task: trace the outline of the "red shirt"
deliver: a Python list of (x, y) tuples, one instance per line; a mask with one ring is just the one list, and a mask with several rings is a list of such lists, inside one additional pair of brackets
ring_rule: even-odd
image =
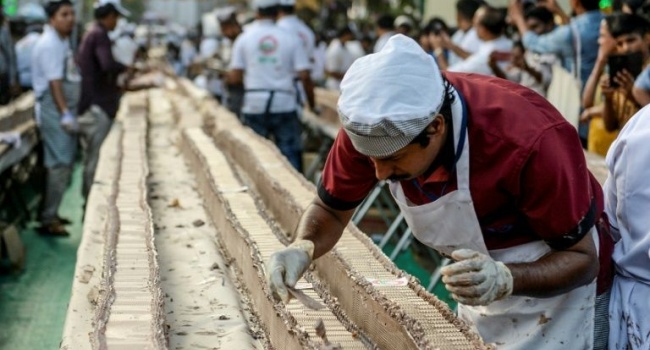
[[(506, 248), (537, 240), (545, 240), (551, 245), (573, 235), (584, 236), (584, 221), (591, 221), (590, 216), (601, 217), (603, 205), (602, 189), (593, 175), (589, 172), (577, 132), (547, 100), (533, 91), (503, 79), (471, 74), (447, 73), (446, 78), (466, 100), (468, 111), (468, 139), (470, 150), (470, 191), (488, 250)], [(319, 196), (327, 205), (340, 210), (349, 210), (359, 205), (377, 182), (374, 167), (369, 158), (356, 151), (346, 133), (341, 130), (329, 154), (319, 186)], [(455, 174), (440, 166), (428, 175), (417, 178), (420, 189), (409, 180), (401, 183), (409, 200), (417, 204), (425, 204), (432, 200), (426, 193), (440, 195), (456, 189)]]

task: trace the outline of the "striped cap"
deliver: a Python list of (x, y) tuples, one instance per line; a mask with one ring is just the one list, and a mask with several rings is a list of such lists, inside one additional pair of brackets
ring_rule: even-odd
[(344, 129), (351, 140), (356, 150), (365, 155), (379, 158), (389, 156), (406, 146), (431, 123), (441, 108), (445, 93), (444, 84), (440, 70), (433, 57), (425, 53), (413, 39), (398, 34), (392, 37), (380, 52), (357, 59), (346, 73), (341, 85), (341, 93), (338, 103), (339, 116)]

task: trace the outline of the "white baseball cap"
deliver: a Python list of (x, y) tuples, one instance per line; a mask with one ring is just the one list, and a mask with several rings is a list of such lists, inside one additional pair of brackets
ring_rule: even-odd
[(112, 4), (121, 16), (125, 17), (129, 17), (131, 15), (130, 11), (129, 11), (121, 5), (121, 1), (119, 0), (97, 0), (99, 1), (95, 4), (95, 8), (101, 7), (110, 4)]
[(253, 0), (253, 8), (257, 10), (264, 8), (267, 8), (279, 5), (281, 1), (277, 0)]
[(338, 102), (339, 117), (345, 131), (350, 138), (356, 150), (365, 155), (372, 157), (387, 157), (405, 147), (431, 123), (442, 107), (445, 94), (445, 87), (441, 72), (433, 57), (425, 52), (416, 41), (404, 35), (398, 34), (391, 37), (380, 52), (357, 59), (346, 73), (341, 83), (341, 92)]

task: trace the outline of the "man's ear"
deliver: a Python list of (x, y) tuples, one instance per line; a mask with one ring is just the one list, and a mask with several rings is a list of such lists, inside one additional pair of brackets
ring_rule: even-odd
[(446, 123), (444, 118), (443, 115), (439, 114), (435, 116), (433, 121), (427, 126), (427, 134), (432, 136), (438, 134), (442, 134), (446, 128)]

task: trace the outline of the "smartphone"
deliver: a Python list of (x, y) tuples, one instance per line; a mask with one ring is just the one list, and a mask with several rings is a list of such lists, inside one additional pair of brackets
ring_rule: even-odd
[(609, 56), (608, 61), (608, 69), (610, 81), (610, 86), (614, 88), (619, 87), (617, 83), (613, 80), (619, 71), (620, 72), (625, 69), (634, 77), (636, 77), (642, 72), (644, 63), (643, 56), (644, 55), (640, 52), (631, 53), (622, 55), (613, 55)]

